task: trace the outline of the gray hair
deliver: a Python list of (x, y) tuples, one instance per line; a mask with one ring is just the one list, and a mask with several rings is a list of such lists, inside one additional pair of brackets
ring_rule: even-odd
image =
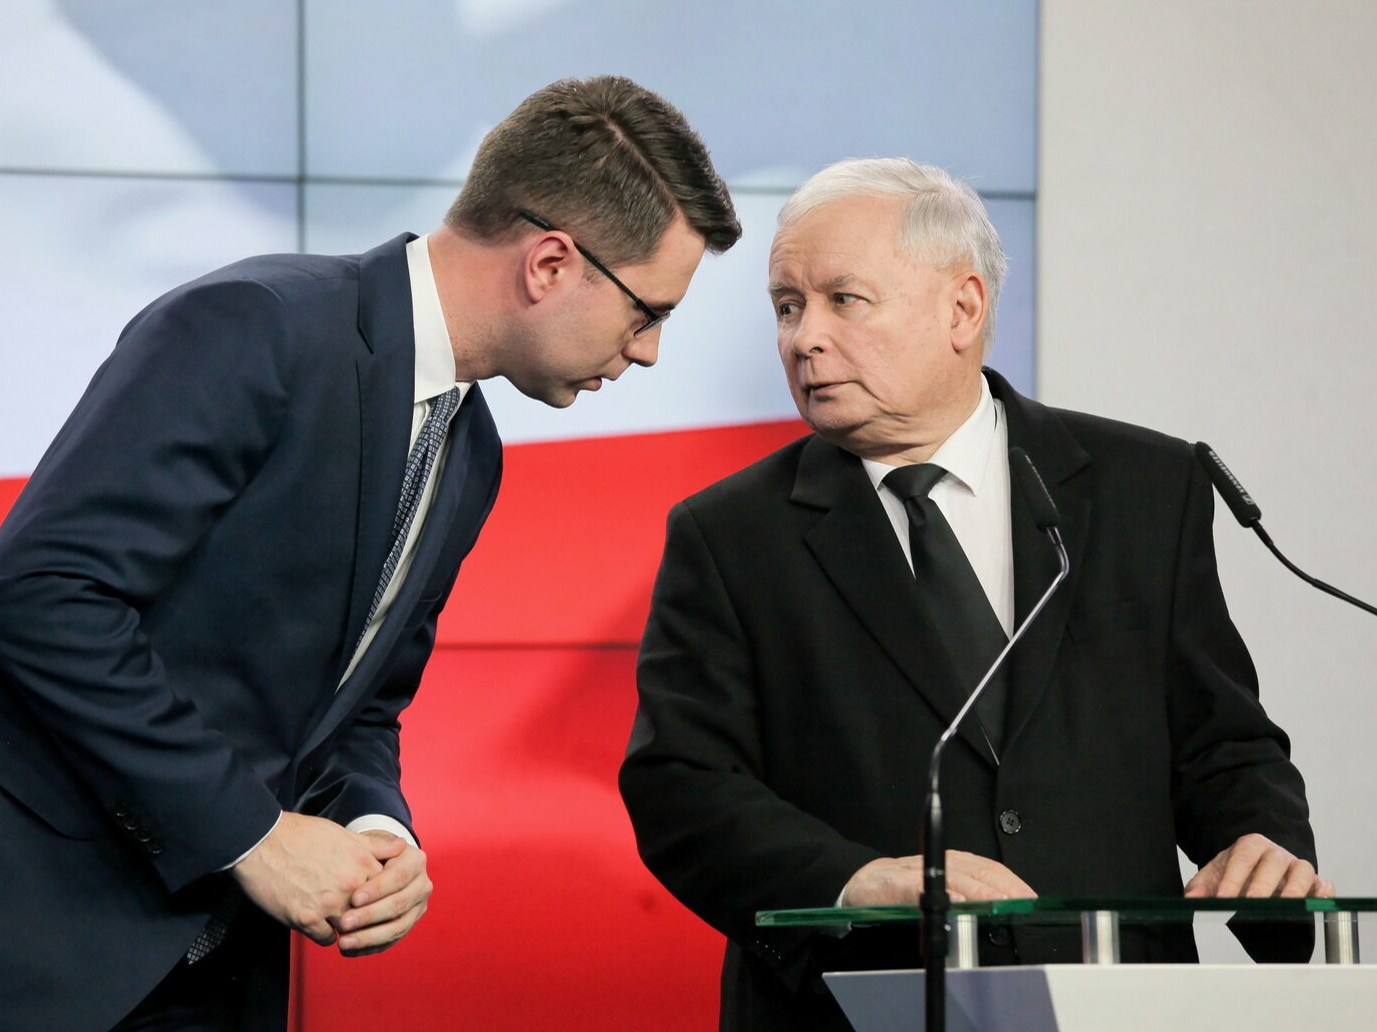
[(993, 340), (998, 297), (1007, 269), (1007, 261), (997, 234), (977, 193), (942, 169), (901, 158), (847, 159), (827, 166), (808, 179), (781, 208), (776, 222), (779, 229), (788, 227), (810, 211), (827, 202), (859, 196), (896, 195), (911, 197), (898, 242), (899, 252), (936, 268), (948, 268), (960, 262), (969, 262), (985, 281), (989, 309), (981, 340), (987, 347)]

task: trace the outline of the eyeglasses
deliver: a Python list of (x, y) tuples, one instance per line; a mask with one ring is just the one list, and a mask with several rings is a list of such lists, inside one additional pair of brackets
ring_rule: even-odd
[[(642, 300), (628, 287), (605, 265), (589, 251), (577, 242), (573, 241), (575, 249), (591, 264), (623, 292), (646, 317), (646, 321), (634, 331), (634, 336), (639, 336), (664, 322), (671, 315), (670, 311), (657, 311)], [(541, 217), (523, 209), (516, 209), (516, 214), (526, 221), (543, 230), (562, 232)]]

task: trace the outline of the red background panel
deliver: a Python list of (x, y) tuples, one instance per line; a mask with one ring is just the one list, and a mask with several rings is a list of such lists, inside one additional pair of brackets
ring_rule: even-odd
[(715, 1027), (722, 939), (670, 897), (641, 865), (614, 781), (635, 708), (634, 651), (626, 648), (443, 649), (432, 659), (416, 701), (404, 715), (404, 784), (436, 887), (429, 911), (407, 939), (385, 954), (352, 961), (298, 939), (298, 1012), (304, 1032), (378, 1028), (593, 1031), (647, 1029), (687, 1032)]
[(18, 478), (0, 478), (0, 522), (9, 511), (23, 486), (26, 479)]
[(505, 449), (503, 484), (493, 512), (474, 551), (466, 561), (455, 590), (439, 624), (439, 642), (447, 644), (638, 643), (647, 613), (650, 590), (663, 546), (666, 513), (673, 503), (801, 436), (808, 428), (797, 420), (740, 426), (511, 446)]

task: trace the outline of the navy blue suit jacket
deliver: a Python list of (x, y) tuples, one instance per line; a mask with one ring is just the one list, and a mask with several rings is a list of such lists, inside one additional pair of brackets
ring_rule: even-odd
[(267, 833), (281, 807), (346, 822), (367, 812), (411, 821), (399, 787), (398, 714), (409, 703), (433, 644), (437, 614), (494, 501), (500, 477), (501, 444), (480, 390), (474, 386), (451, 426), (450, 451), (410, 574), (364, 660), (336, 691), (363, 627), (387, 548), (409, 441), (415, 357), (404, 235), (358, 257), (272, 256), (248, 259), (185, 285), (154, 302), (130, 323), (0, 528), (0, 852), (11, 930), (0, 953), (7, 1021), (31, 1028), (106, 1029), (143, 997), (181, 957), (230, 881), (216, 874)]

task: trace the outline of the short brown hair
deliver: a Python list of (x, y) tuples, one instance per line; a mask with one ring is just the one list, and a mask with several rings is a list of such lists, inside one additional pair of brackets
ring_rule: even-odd
[(483, 240), (499, 240), (528, 225), (515, 212), (523, 207), (572, 235), (610, 265), (633, 264), (651, 257), (677, 211), (706, 242), (707, 250), (721, 254), (738, 240), (742, 231), (726, 187), (712, 165), (703, 141), (671, 103), (623, 76), (559, 80), (531, 95), (483, 139), (464, 187), (444, 218), (450, 227)]

